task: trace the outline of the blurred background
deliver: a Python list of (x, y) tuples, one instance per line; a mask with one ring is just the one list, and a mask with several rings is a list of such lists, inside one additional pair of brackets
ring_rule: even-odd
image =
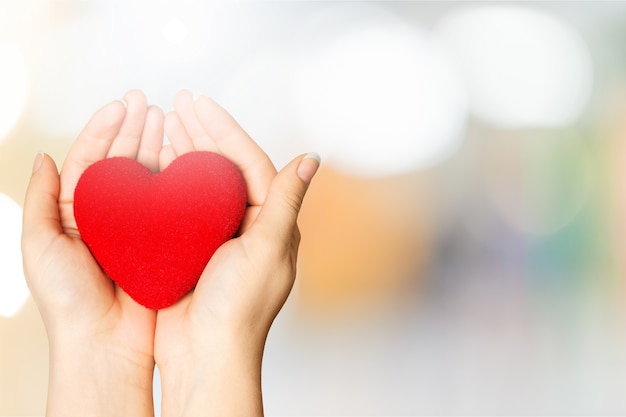
[[(270, 333), (264, 363), (264, 395), (267, 415), (383, 415), (626, 414), (626, 307), (624, 249), (626, 201), (626, 2), (371, 2), (98, 0), (0, 0), (0, 415), (44, 415), (48, 362), (45, 330), (24, 282), (19, 244), (22, 201), (35, 152), (45, 150), (61, 164), (73, 140), (93, 111), (135, 87), (144, 91), (151, 102), (169, 111), (175, 91), (184, 88), (211, 96), (226, 107), (280, 167), (300, 152), (318, 151), (324, 162), (308, 193), (300, 219), (303, 236), (297, 285)], [(157, 375), (154, 401), (161, 402)]]

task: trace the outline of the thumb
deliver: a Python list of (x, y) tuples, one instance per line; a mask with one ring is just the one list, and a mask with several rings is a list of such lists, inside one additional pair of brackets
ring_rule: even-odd
[(35, 158), (33, 165), (33, 172), (26, 193), (23, 214), (22, 241), (22, 248), (27, 249), (38, 242), (43, 243), (52, 236), (62, 232), (58, 207), (59, 185), (59, 177), (56, 165), (51, 157), (41, 152)]
[(320, 156), (314, 153), (310, 153), (298, 157), (292, 161), (276, 175), (272, 182), (263, 206), (256, 219), (255, 226), (263, 230), (264, 234), (285, 239), (291, 238), (303, 200), (309, 185), (320, 164)]

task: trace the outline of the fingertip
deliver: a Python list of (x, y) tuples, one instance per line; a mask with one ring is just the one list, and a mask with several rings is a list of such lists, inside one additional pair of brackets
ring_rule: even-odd
[(192, 93), (189, 89), (185, 88), (182, 88), (177, 91), (176, 92), (175, 96), (186, 95), (192, 95)]
[(159, 106), (155, 105), (151, 105), (147, 107), (146, 118), (146, 124), (157, 126), (162, 130), (164, 129), (164, 124), (165, 114), (163, 110)]
[(181, 155), (196, 150), (192, 139), (186, 129), (180, 117), (176, 111), (171, 111), (166, 114), (163, 121), (164, 131), (168, 138), (177, 155)]
[(24, 203), (23, 219), (24, 233), (35, 230), (44, 230), (50, 226), (58, 228), (58, 210), (57, 205), (59, 189), (59, 180), (57, 167), (53, 159), (48, 155), (40, 150), (35, 156), (33, 163), (33, 172), (27, 188)]
[(160, 106), (152, 104), (148, 106), (148, 113), (154, 116), (164, 117), (164, 112), (162, 108)]
[(180, 119), (178, 115), (175, 110), (171, 110), (164, 114), (164, 127), (165, 131), (168, 131), (173, 129), (174, 128), (178, 128), (181, 124)]
[(198, 95), (194, 97), (195, 109), (198, 114), (209, 114), (217, 108), (222, 110), (222, 108), (217, 102), (206, 95)]
[(181, 105), (182, 104), (188, 101), (193, 103), (193, 95), (190, 90), (184, 89), (180, 89), (175, 95), (174, 99), (173, 104), (174, 109), (178, 111), (180, 109)]
[(36, 173), (41, 167), (45, 158), (45, 154), (42, 150), (38, 151), (34, 159), (32, 167), (32, 174)]
[(97, 110), (88, 121), (84, 129), (89, 134), (96, 137), (104, 134), (112, 136), (116, 134), (121, 126), (127, 111), (128, 104), (126, 100), (118, 99), (120, 100), (115, 100)]
[(182, 88), (178, 90), (175, 95), (175, 99), (185, 95), (192, 96), (193, 96), (193, 93), (189, 90), (185, 88)]
[(297, 218), (310, 182), (319, 168), (321, 157), (315, 153), (310, 153), (295, 158), (274, 177), (262, 208), (256, 217), (255, 222), (263, 232), (287, 239), (293, 237), (293, 229), (296, 224)]
[(159, 167), (161, 171), (165, 170), (178, 156), (174, 148), (171, 144), (166, 144), (168, 145), (163, 146), (159, 155)]
[(309, 184), (315, 175), (319, 167), (321, 162), (321, 158), (319, 154), (315, 153), (307, 153), (301, 160), (297, 169), (297, 174), (300, 179), (307, 184)]
[(132, 101), (136, 101), (146, 106), (147, 106), (147, 98), (143, 92), (144, 91), (142, 91), (138, 89), (132, 89), (126, 92), (126, 93), (121, 100), (124, 103), (128, 104), (128, 102)]
[(150, 105), (147, 110), (145, 122), (139, 145), (139, 149), (137, 153), (137, 161), (144, 165), (153, 172), (158, 172), (159, 168), (159, 157), (164, 141), (164, 130), (163, 126), (164, 116), (162, 109), (155, 105)]
[(33, 161), (32, 170), (33, 176), (41, 171), (47, 171), (53, 169), (56, 174), (58, 173), (55, 161), (46, 153), (42, 150), (39, 150), (36, 154)]
[(181, 136), (181, 130), (182, 124), (178, 115), (174, 109), (164, 114), (163, 119), (163, 128), (165, 133), (169, 138), (171, 144), (173, 136), (175, 138), (173, 142), (177, 142), (177, 136)]

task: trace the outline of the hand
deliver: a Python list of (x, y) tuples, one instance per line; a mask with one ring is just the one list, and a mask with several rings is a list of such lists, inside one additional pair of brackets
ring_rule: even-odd
[(207, 97), (194, 98), (189, 91), (180, 91), (175, 98), (174, 110), (165, 117), (165, 130), (172, 143), (161, 151), (160, 164), (162, 170), (177, 156), (195, 150), (218, 152), (234, 162), (242, 172), (248, 187), (248, 206), (239, 236), (220, 247), (205, 269), (195, 289), (176, 304), (158, 312), (155, 339), (155, 359), (160, 370), (163, 388), (163, 415), (188, 415), (251, 416), (263, 414), (261, 391), (261, 361), (265, 342), (270, 326), (289, 295), (295, 279), (297, 250), (300, 238), (296, 220), (306, 190), (319, 165), (318, 158), (299, 156), (278, 174), (268, 157), (225, 110)]
[(137, 304), (105, 275), (80, 237), (73, 214), (73, 194), (80, 175), (91, 164), (106, 157), (123, 156), (132, 158), (154, 171), (158, 171), (158, 160), (162, 144), (164, 115), (160, 109), (147, 106), (144, 94), (133, 90), (124, 97), (126, 102), (114, 101), (96, 112), (71, 147), (59, 176), (54, 162), (49, 156), (41, 154), (36, 157), (24, 207), (22, 246), (26, 279), (44, 321), (50, 345), (50, 371), (47, 415), (153, 416), (152, 381), (154, 363), (153, 348), (156, 313)]

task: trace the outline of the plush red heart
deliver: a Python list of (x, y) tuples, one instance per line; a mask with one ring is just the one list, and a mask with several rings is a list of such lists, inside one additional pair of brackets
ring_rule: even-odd
[(105, 159), (91, 165), (80, 177), (74, 194), (74, 215), (81, 236), (106, 274), (137, 302), (151, 309), (159, 309), (172, 305), (195, 286), (204, 268), (218, 247), (233, 237), (240, 226), (247, 203), (246, 185), (241, 173), (233, 163), (220, 155), (210, 152), (191, 152), (178, 157), (162, 172), (155, 174), (134, 160), (121, 157)]

